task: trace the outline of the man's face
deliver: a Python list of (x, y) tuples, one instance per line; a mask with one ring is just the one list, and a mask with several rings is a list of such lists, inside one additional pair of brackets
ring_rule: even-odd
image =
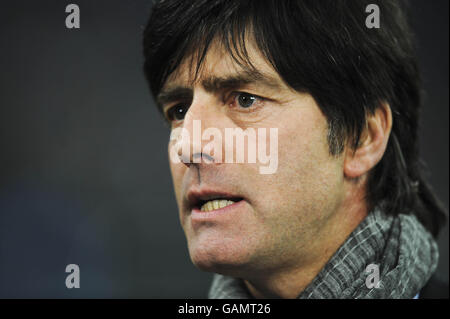
[[(248, 44), (248, 50), (253, 64), (264, 77), (251, 81), (238, 81), (232, 85), (221, 86), (217, 79), (234, 78), (245, 73), (219, 45), (213, 45), (209, 50), (205, 61), (195, 82), (190, 81), (192, 74), (188, 59), (169, 78), (162, 91), (166, 92), (180, 87), (191, 94), (175, 96), (163, 104), (165, 112), (181, 102), (188, 106), (184, 116), (179, 116), (172, 123), (172, 128), (183, 127), (193, 136), (193, 120), (201, 120), (201, 130), (213, 127), (219, 129), (225, 137), (225, 128), (255, 129), (266, 128), (267, 133), (272, 128), (278, 128), (278, 168), (274, 174), (259, 174), (260, 163), (222, 163), (208, 163), (190, 164), (170, 162), (171, 169), (181, 224), (186, 235), (191, 259), (200, 269), (237, 276), (246, 275), (257, 269), (269, 270), (284, 267), (292, 267), (300, 262), (306, 262), (322, 252), (316, 250), (329, 234), (324, 233), (328, 222), (340, 205), (344, 194), (343, 158), (330, 155), (327, 140), (327, 121), (315, 101), (309, 94), (296, 92), (287, 86), (254, 46)], [(235, 204), (208, 212), (201, 211), (200, 206), (212, 198), (232, 199)], [(194, 142), (192, 146), (192, 154), (202, 151)], [(267, 153), (271, 142), (267, 136)], [(170, 149), (175, 141), (168, 143)], [(224, 150), (230, 145), (223, 145)]]

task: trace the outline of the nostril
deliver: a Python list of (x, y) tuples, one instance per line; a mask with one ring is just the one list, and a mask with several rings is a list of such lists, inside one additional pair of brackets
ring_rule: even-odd
[(213, 157), (205, 153), (195, 153), (193, 156), (193, 162), (196, 163), (202, 163), (200, 162), (209, 163), (214, 163), (215, 161)]
[(179, 158), (182, 163), (189, 164), (191, 163), (191, 161), (189, 157), (182, 154), (179, 154)]

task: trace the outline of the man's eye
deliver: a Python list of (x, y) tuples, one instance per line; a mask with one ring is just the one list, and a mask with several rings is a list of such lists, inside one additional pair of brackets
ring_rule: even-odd
[(254, 95), (247, 93), (238, 93), (236, 96), (237, 102), (240, 107), (244, 108), (248, 108), (250, 107), (257, 101), (258, 97)]
[(179, 104), (170, 108), (167, 112), (167, 117), (169, 121), (176, 121), (183, 120), (188, 109), (188, 106), (187, 106), (183, 104)]

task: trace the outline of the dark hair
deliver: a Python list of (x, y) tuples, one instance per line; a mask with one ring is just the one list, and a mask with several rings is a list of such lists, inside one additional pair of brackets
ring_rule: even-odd
[[(218, 39), (223, 43), (234, 60), (241, 66), (252, 69), (252, 65), (246, 50), (246, 40), (250, 34), (262, 53), (286, 83), (295, 90), (310, 93), (315, 99), (328, 121), (328, 140), (331, 154), (340, 154), (347, 140), (356, 148), (368, 114), (373, 114), (383, 101), (389, 103), (393, 116), (393, 127), (386, 151), (382, 159), (372, 170), (368, 181), (367, 201), (371, 209), (380, 204), (386, 212), (392, 214), (413, 212), (431, 233), (436, 237), (446, 218), (446, 212), (423, 177), (422, 167), (418, 157), (418, 126), (419, 108), (421, 104), (420, 79), (414, 50), (413, 39), (405, 14), (406, 7), (403, 2), (391, 0), (202, 0), (195, 1), (177, 0), (164, 0), (154, 5), (144, 36), (145, 73), (154, 97), (158, 94), (168, 78), (188, 56), (196, 56), (192, 63), (198, 71), (213, 40)], [(366, 23), (366, 7), (370, 4), (377, 4), (380, 10), (381, 23), (380, 28), (367, 28)]]

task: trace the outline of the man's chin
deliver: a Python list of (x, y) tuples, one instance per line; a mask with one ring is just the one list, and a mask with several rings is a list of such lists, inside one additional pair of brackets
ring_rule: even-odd
[(196, 267), (203, 271), (218, 273), (226, 275), (234, 276), (246, 269), (249, 264), (249, 258), (250, 254), (241, 247), (231, 247), (227, 246), (221, 247), (216, 247), (207, 244), (205, 245), (193, 245), (189, 247), (189, 251), (191, 260)]
[(245, 269), (247, 268), (245, 263), (240, 263), (235, 261), (229, 260), (223, 260), (219, 261), (213, 260), (197, 260), (190, 258), (195, 266), (202, 271), (220, 274), (233, 277), (245, 277), (244, 273), (246, 273)]

